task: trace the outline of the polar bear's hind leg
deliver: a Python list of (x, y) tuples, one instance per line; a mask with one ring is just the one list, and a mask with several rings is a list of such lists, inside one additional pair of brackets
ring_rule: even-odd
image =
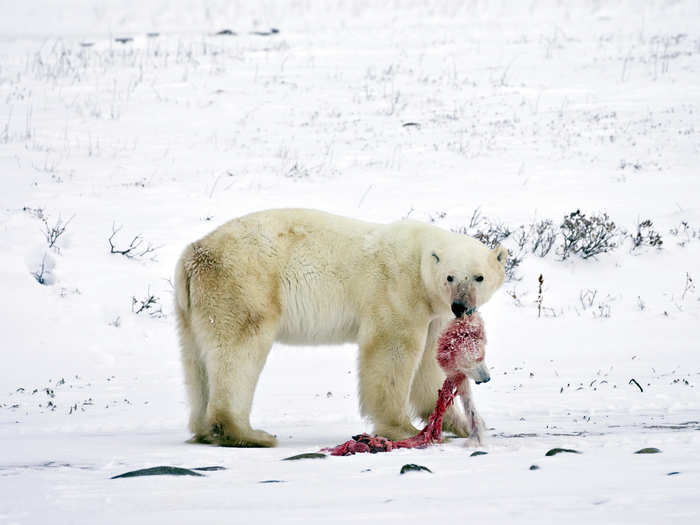
[(229, 333), (217, 334), (216, 343), (208, 345), (205, 361), (209, 387), (205, 421), (208, 432), (208, 441), (223, 446), (246, 447), (271, 447), (277, 444), (275, 437), (263, 431), (253, 429), (250, 424), (250, 413), (257, 383), (273, 342), (273, 333), (268, 329), (260, 333), (252, 334), (243, 340)]
[(205, 367), (201, 360), (199, 349), (188, 327), (181, 324), (180, 333), (180, 340), (187, 395), (190, 407), (189, 428), (193, 435), (191, 442), (207, 442), (207, 428), (205, 422), (205, 413), (208, 401), (208, 381)]
[(201, 358), (201, 352), (196, 340), (196, 335), (193, 331), (190, 319), (190, 275), (186, 267), (193, 253), (192, 246), (189, 246), (177, 264), (175, 276), (176, 297), (175, 306), (176, 319), (187, 395), (190, 409), (189, 428), (193, 435), (191, 442), (206, 442), (207, 430), (204, 418), (208, 400), (208, 382), (204, 365)]
[[(193, 441), (229, 446), (269, 447), (277, 444), (274, 436), (262, 431), (252, 429), (250, 425), (250, 413), (257, 382), (279, 327), (280, 310), (277, 302), (271, 300), (275, 295), (274, 277), (270, 275), (251, 281), (241, 267), (238, 247), (217, 247), (217, 238), (191, 244), (185, 251), (176, 269), (176, 304), (183, 360), (191, 408), (190, 427), (194, 435)], [(266, 275), (262, 269), (260, 276)]]

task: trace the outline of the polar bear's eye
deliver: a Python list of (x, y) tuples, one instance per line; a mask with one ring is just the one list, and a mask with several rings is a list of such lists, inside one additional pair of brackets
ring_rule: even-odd
[(484, 279), (483, 275), (479, 275), (475, 277), (475, 281), (480, 282), (482, 282)]
[(451, 275), (449, 275), (448, 274), (447, 279), (448, 282), (452, 282), (454, 279), (455, 278)]

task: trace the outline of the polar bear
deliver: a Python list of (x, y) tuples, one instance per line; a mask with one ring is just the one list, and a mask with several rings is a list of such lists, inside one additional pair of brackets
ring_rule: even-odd
[[(503, 283), (507, 250), (500, 246), (491, 250), (475, 239), (412, 220), (376, 224), (307, 209), (282, 209), (257, 212), (232, 220), (187, 247), (176, 265), (175, 285), (177, 323), (190, 408), (191, 441), (230, 446), (274, 447), (276, 437), (250, 426), (249, 417), (258, 379), (273, 342), (310, 345), (355, 342), (359, 345), (359, 393), (361, 412), (372, 420), (375, 433), (397, 441), (417, 434), (410, 416), (427, 419), (433, 409), (439, 388), (445, 377), (436, 360), (436, 342), (446, 322), (484, 304)], [(466, 437), (469, 427), (462, 413), (452, 407), (445, 418), (445, 429)]]

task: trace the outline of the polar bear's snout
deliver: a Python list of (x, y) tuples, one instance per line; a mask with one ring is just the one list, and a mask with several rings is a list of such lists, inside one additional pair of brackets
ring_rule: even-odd
[(459, 301), (454, 301), (451, 306), (451, 309), (456, 318), (461, 318), (464, 313), (466, 310), (466, 306), (463, 302)]
[(475, 312), (476, 308), (471, 306), (460, 300), (454, 300), (451, 306), (451, 309), (456, 318), (460, 318), (466, 313), (468, 316)]
[(468, 316), (472, 315), (476, 310), (477, 304), (477, 296), (474, 284), (470, 278), (467, 276), (459, 282), (454, 289), (451, 306), (451, 310), (457, 319), (462, 318), (465, 313)]

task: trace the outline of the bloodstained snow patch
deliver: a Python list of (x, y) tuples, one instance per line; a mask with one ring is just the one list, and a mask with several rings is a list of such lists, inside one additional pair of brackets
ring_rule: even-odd
[(439, 338), (437, 348), (437, 360), (447, 377), (439, 391), (436, 406), (423, 430), (415, 436), (403, 440), (393, 441), (381, 436), (374, 436), (364, 433), (355, 436), (350, 440), (335, 447), (322, 449), (334, 456), (344, 456), (359, 453), (368, 453), (389, 452), (396, 449), (407, 448), (423, 448), (441, 440), (443, 418), (446, 411), (453, 402), (464, 381), (468, 381), (466, 372), (484, 359), (485, 336), (482, 317), (476, 313), (470, 316), (453, 320), (447, 327)]

